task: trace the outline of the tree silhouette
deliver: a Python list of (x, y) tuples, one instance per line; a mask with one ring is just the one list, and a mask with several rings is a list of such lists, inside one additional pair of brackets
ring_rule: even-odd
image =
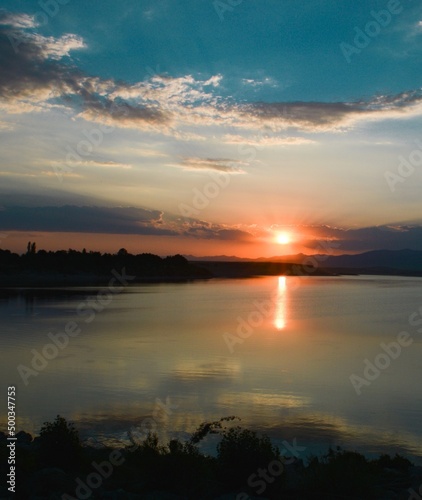
[(49, 465), (62, 467), (68, 469), (78, 465), (81, 452), (81, 445), (78, 432), (72, 423), (67, 422), (65, 418), (58, 415), (53, 422), (45, 422), (40, 431), (40, 437), (39, 439), (41, 455), (45, 463)]

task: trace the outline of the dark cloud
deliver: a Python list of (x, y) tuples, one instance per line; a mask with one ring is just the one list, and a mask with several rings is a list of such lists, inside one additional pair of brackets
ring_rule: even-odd
[(142, 105), (134, 106), (122, 101), (113, 101), (109, 99), (93, 99), (90, 94), (85, 93), (85, 109), (90, 113), (87, 117), (96, 118), (100, 118), (104, 121), (117, 122), (123, 125), (132, 125), (144, 121), (151, 124), (159, 124), (167, 122), (167, 118), (164, 112), (154, 108)]
[(226, 240), (242, 242), (249, 242), (253, 241), (253, 237), (251, 233), (235, 228), (228, 228), (230, 227), (209, 223), (208, 222), (194, 219), (186, 219), (182, 222), (183, 226), (183, 236), (192, 237), (200, 239), (207, 239)]
[(278, 119), (282, 119), (287, 123), (294, 125), (301, 124), (305, 126), (318, 125), (329, 125), (336, 122), (339, 122), (350, 113), (358, 111), (355, 106), (342, 103), (297, 102), (285, 103), (258, 103), (260, 102), (245, 106), (245, 112), (252, 115), (262, 121)]
[(422, 226), (417, 226), (400, 225), (396, 226), (379, 226), (355, 229), (348, 229), (334, 228), (327, 226), (323, 226), (311, 228), (315, 236), (304, 243), (309, 249), (315, 250), (319, 253), (329, 253), (324, 246), (331, 246), (336, 249), (336, 253), (361, 252), (384, 249), (389, 250), (400, 250), (405, 249), (422, 250)]
[(0, 210), (0, 230), (9, 231), (37, 231), (94, 233), (119, 234), (158, 235), (176, 235), (176, 232), (168, 228), (162, 227), (162, 212), (130, 207), (96, 207), (67, 205), (59, 207), (48, 206), (44, 207), (7, 207)]
[(171, 214), (165, 214), (161, 211), (132, 207), (112, 207), (67, 205), (61, 206), (22, 206), (4, 206), (0, 208), (0, 231), (28, 231), (91, 233), (139, 235), (182, 236), (189, 238), (223, 240), (250, 242), (253, 235), (243, 231), (192, 219), (184, 222)]
[(91, 118), (101, 115), (105, 120), (109, 119), (123, 123), (163, 123), (167, 121), (165, 113), (156, 108), (143, 105), (134, 105), (118, 100), (112, 100), (107, 97), (107, 90), (114, 89), (116, 84), (112, 81), (92, 77), (82, 72), (73, 64), (68, 56), (72, 50), (84, 48), (83, 40), (79, 36), (68, 34), (60, 38), (46, 37), (24, 31), (22, 24), (26, 20), (29, 24), (29, 18), (2, 12), (0, 16), (0, 100), (5, 101), (9, 109), (13, 112), (18, 105), (20, 111), (31, 111), (34, 106), (48, 103), (55, 98), (63, 98), (66, 102), (82, 107), (82, 112), (88, 113)]
[(44, 91), (58, 91), (62, 94), (73, 93), (81, 93), (83, 89), (79, 86), (82, 75), (75, 67), (59, 62), (50, 59), (46, 53), (49, 40), (38, 37), (14, 31), (0, 27), (0, 64), (2, 68), (0, 75), (0, 98), (7, 100), (12, 100), (16, 98), (40, 98), (40, 94)]
[(240, 113), (245, 119), (249, 117), (259, 122), (278, 124), (287, 127), (301, 128), (312, 131), (333, 129), (352, 125), (356, 121), (370, 119), (379, 119), (398, 116), (407, 112), (411, 112), (414, 106), (422, 102), (422, 91), (418, 89), (391, 95), (378, 95), (366, 101), (346, 102), (338, 102), (334, 103), (326, 102), (279, 102), (271, 103), (259, 102), (246, 105), (239, 108)]

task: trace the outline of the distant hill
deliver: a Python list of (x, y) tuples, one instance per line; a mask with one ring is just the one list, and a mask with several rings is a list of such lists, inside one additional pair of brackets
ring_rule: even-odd
[(335, 268), (341, 267), (346, 268), (369, 268), (382, 267), (397, 270), (422, 272), (422, 251), (418, 251), (407, 249), (395, 251), (391, 250), (376, 250), (354, 255), (329, 256), (323, 263), (324, 267)]
[(370, 251), (359, 254), (346, 254), (335, 256), (331, 256), (323, 254), (308, 256), (304, 254), (300, 254), (284, 256), (276, 256), (268, 258), (248, 259), (240, 258), (233, 256), (198, 257), (190, 256), (185, 256), (188, 260), (205, 262), (236, 262), (263, 263), (308, 264), (314, 260), (318, 263), (318, 268), (321, 272), (324, 269), (333, 273), (347, 274), (349, 272), (365, 274), (405, 274), (422, 275), (422, 251), (406, 249), (402, 250), (378, 250)]
[(257, 260), (259, 259), (254, 259), (242, 258), (235, 256), (228, 256), (224, 255), (214, 256), (200, 256), (188, 255), (184, 254), (183, 257), (190, 261), (194, 262), (198, 261), (227, 262), (247, 262)]

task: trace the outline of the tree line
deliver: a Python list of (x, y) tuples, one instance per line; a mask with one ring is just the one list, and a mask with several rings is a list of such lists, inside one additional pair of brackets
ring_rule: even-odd
[(121, 248), (117, 253), (102, 253), (98, 251), (89, 251), (85, 249), (78, 251), (73, 249), (52, 251), (37, 250), (35, 242), (28, 242), (27, 251), (20, 255), (9, 250), (0, 250), (0, 274), (7, 275), (17, 275), (25, 273), (37, 273), (70, 275), (87, 274), (98, 276), (108, 276), (113, 269), (126, 269), (126, 273), (141, 278), (177, 278), (209, 278), (211, 273), (189, 262), (181, 255), (162, 257), (150, 253), (130, 254), (125, 248)]

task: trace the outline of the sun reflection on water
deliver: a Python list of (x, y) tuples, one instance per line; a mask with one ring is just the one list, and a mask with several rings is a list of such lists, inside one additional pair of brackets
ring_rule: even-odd
[(283, 330), (286, 326), (286, 295), (287, 285), (286, 281), (287, 281), (285, 276), (279, 276), (278, 279), (277, 297), (276, 302), (275, 312), (274, 325), (277, 330)]

